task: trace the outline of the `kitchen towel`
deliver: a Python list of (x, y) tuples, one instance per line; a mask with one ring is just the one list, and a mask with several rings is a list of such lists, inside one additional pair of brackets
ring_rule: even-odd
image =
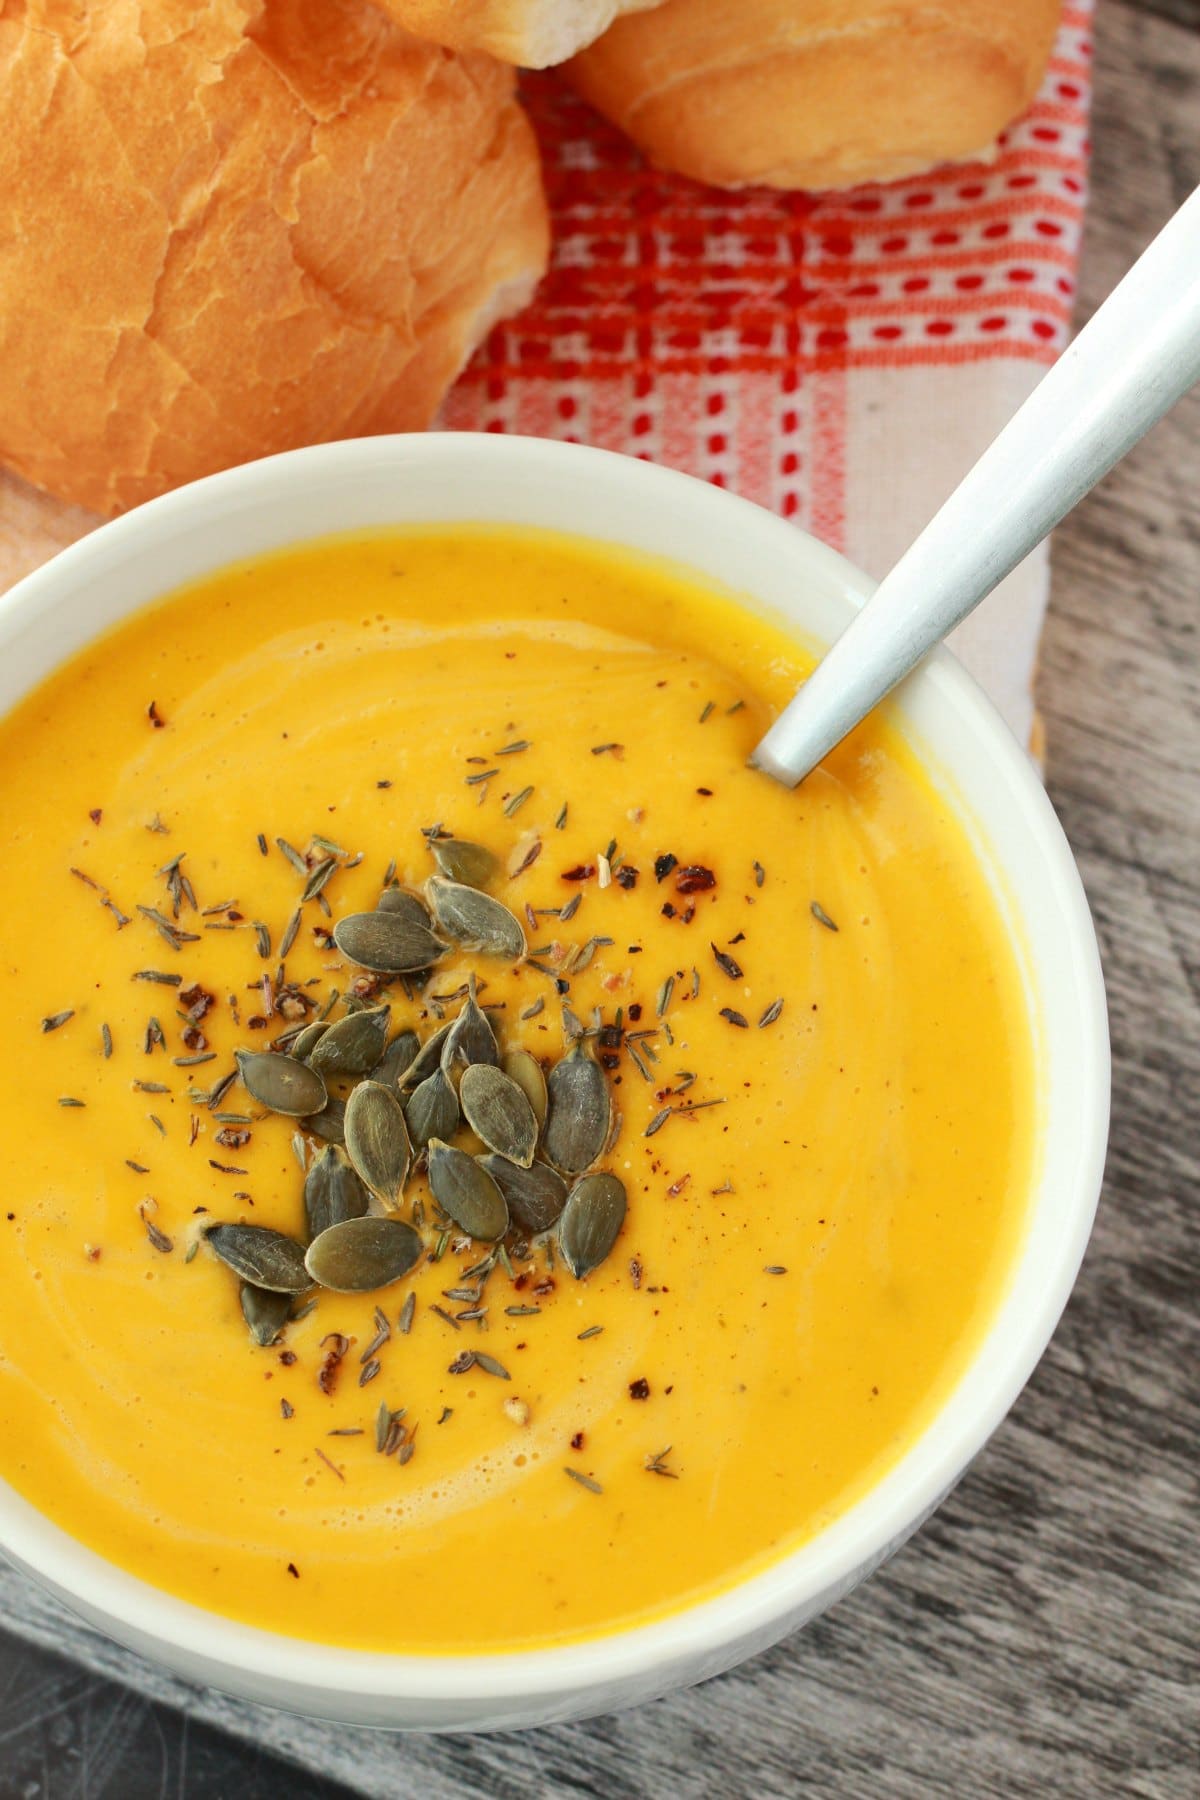
[[(1030, 390), (1067, 340), (1084, 210), (1092, 0), (1067, 5), (1044, 83), (1030, 111), (1004, 135), (991, 160), (895, 185), (830, 195), (714, 191), (650, 169), (632, 146), (552, 73), (526, 78), (526, 97), (542, 141), (556, 234), (552, 270), (531, 308), (494, 332), (446, 401), (442, 426), (576, 439), (656, 460), (736, 490), (813, 532), (881, 577)], [(954, 647), (1027, 745), (1035, 733), (1031, 684), (1048, 591), (1048, 555), (1044, 546), (955, 634)], [(92, 526), (92, 518), (0, 474), (0, 590)]]

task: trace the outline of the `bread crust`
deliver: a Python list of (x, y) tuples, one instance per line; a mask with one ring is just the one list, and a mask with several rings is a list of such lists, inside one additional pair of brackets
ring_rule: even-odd
[(990, 154), (998, 133), (1029, 104), (1044, 70), (1061, 10), (1060, 0), (671, 0), (661, 11), (621, 21), (567, 67), (570, 80), (597, 108), (627, 132), (657, 164), (714, 185), (825, 189), (893, 179)]
[(664, 4), (662, 0), (377, 0), (408, 31), (459, 51), (481, 50), (509, 63), (539, 69), (563, 62), (599, 37), (620, 16)]
[(363, 0), (62, 0), (0, 0), (0, 459), (36, 485), (97, 511), (112, 513), (214, 469), (304, 443), (426, 425), (488, 320), (498, 293), (519, 302), (546, 266), (548, 225), (535, 138), (514, 96), (512, 71), (483, 56), (458, 58), (407, 35)]

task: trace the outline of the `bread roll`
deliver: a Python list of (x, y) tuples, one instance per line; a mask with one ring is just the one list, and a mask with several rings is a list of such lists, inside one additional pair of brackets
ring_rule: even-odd
[(671, 0), (659, 11), (623, 20), (569, 65), (569, 76), (581, 92), (637, 142), (657, 164), (715, 185), (826, 189), (911, 176), (941, 163), (987, 156), (1001, 129), (1029, 104), (1045, 67), (1060, 11), (1058, 0), (685, 0)]
[(566, 60), (602, 34), (621, 15), (661, 5), (663, 0), (377, 0), (409, 31), (460, 51), (483, 50), (507, 62), (533, 68), (543, 68)]
[(270, 452), (340, 436), (424, 427), (468, 355), (493, 320), (525, 303), (547, 260), (548, 227), (535, 140), (513, 95), (514, 73), (484, 56), (458, 59), (407, 34), (364, 0), (12, 0), (0, 6), (0, 459), (37, 485), (98, 511), (117, 511), (193, 477)]

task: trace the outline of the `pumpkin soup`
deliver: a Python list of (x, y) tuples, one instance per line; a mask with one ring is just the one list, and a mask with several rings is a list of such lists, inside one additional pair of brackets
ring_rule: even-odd
[(953, 809), (886, 721), (873, 718), (794, 794), (746, 767), (748, 753), (809, 665), (785, 631), (678, 571), (578, 541), (482, 528), (332, 539), (224, 571), (137, 615), (72, 661), (0, 724), (7, 880), (0, 995), (19, 1074), (0, 1094), (5, 1141), (22, 1148), (0, 1219), (0, 1473), (63, 1528), (146, 1581), (240, 1621), (332, 1644), (408, 1652), (471, 1652), (566, 1642), (661, 1615), (767, 1564), (845, 1510), (912, 1443), (979, 1343), (1013, 1260), (1030, 1190), (1036, 1112), (1032, 1036), (1019, 966), (983, 871)]

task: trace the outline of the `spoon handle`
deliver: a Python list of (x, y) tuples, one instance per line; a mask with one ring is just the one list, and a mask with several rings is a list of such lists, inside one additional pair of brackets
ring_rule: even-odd
[(794, 786), (1016, 566), (1200, 376), (1200, 193), (1198, 188), (1164, 228), (881, 583), (757, 747), (750, 761), (788, 786)]

